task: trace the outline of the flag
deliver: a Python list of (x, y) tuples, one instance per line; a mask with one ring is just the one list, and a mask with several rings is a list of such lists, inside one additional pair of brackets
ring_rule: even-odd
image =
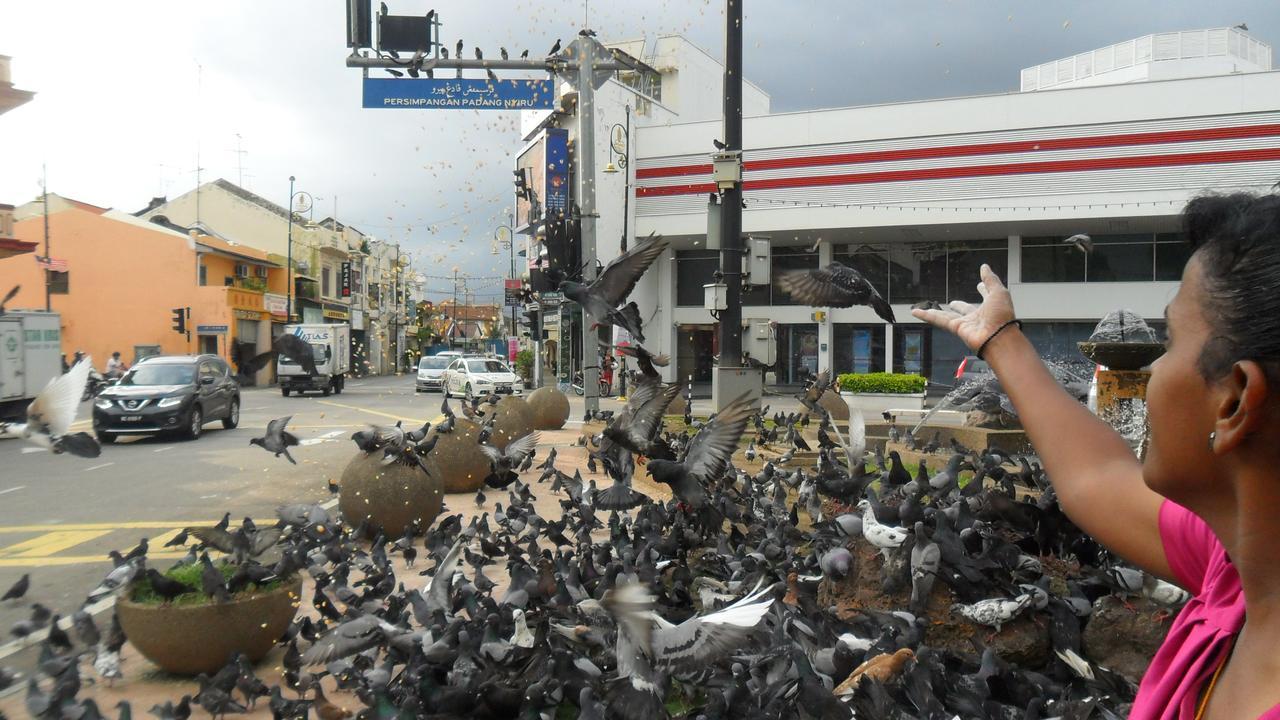
[(68, 272), (68, 264), (66, 260), (36, 255), (35, 257), (38, 265), (47, 270), (57, 272)]

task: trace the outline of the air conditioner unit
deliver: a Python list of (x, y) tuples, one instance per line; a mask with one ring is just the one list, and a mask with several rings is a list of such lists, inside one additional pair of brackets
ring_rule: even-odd
[(249, 265), (242, 263), (237, 263), (235, 266), (235, 276), (241, 278), (248, 277), (249, 273)]
[(262, 278), (266, 278), (268, 275), (268, 268), (264, 266), (255, 266), (254, 273), (256, 277)]

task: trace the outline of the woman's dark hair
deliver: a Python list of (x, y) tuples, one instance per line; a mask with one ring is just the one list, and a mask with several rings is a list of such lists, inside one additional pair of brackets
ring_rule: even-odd
[(1222, 378), (1239, 360), (1252, 360), (1262, 363), (1272, 378), (1279, 376), (1280, 364), (1280, 194), (1259, 195), (1234, 193), (1223, 195), (1204, 195), (1191, 200), (1183, 210), (1183, 221), (1188, 241), (1201, 266), (1207, 306), (1204, 312), (1215, 332), (1206, 343), (1198, 360), (1198, 370), (1207, 381)]

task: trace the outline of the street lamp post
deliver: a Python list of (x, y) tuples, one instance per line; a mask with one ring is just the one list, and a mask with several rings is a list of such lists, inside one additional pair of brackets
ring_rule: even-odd
[[(499, 242), (504, 242), (508, 248), (510, 260), (510, 279), (516, 280), (514, 241), (514, 231), (510, 224), (503, 224), (494, 229), (495, 240)], [(515, 305), (510, 306), (511, 322), (511, 328), (510, 335), (515, 337), (517, 328), (516, 309)], [(499, 230), (506, 229), (507, 233), (505, 242), (500, 236)], [(505, 287), (502, 301), (506, 302)]]
[(292, 309), (292, 298), (295, 283), (294, 279), (292, 257), (292, 231), (295, 199), (300, 195), (304, 195), (308, 198), (310, 207), (315, 206), (311, 195), (304, 191), (294, 191), (295, 178), (292, 174), (289, 178), (290, 184), (289, 204), (287, 209), (288, 221), (287, 262), (287, 295), (286, 322), (292, 322), (293, 318)]
[[(610, 160), (604, 169), (605, 173), (613, 174), (620, 170), (624, 173), (623, 196), (622, 230), (620, 241), (620, 254), (628, 250), (628, 223), (630, 187), (629, 180), (629, 146), (630, 104), (625, 107), (625, 124), (614, 124), (610, 129)], [(619, 395), (625, 396), (627, 378), (625, 356), (622, 356), (619, 367), (621, 380)], [(616, 166), (614, 160), (616, 154)]]

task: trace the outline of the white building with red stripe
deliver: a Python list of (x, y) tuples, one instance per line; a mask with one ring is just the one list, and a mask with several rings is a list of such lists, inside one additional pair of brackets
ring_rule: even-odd
[[(778, 384), (798, 383), (811, 372), (895, 370), (921, 373), (947, 383), (966, 351), (953, 339), (910, 318), (910, 306), (924, 300), (976, 299), (977, 267), (988, 262), (1007, 280), (1028, 334), (1045, 355), (1083, 362), (1074, 346), (1107, 311), (1128, 307), (1158, 324), (1188, 255), (1179, 237), (1179, 212), (1188, 199), (1201, 192), (1267, 191), (1280, 180), (1280, 73), (1271, 71), (1271, 48), (1236, 27), (1151, 35), (1009, 74), (1016, 93), (752, 116), (744, 119), (744, 233), (772, 242), (772, 284), (755, 286), (746, 294), (747, 350), (774, 370)], [(721, 129), (718, 117), (687, 122), (678, 111), (642, 119), (631, 133), (628, 225), (632, 238), (657, 233), (672, 239), (672, 249), (633, 293), (646, 319), (647, 348), (673, 356), (669, 379), (709, 381), (716, 322), (702, 306), (702, 284), (712, 282), (717, 253), (706, 248), (708, 196), (714, 191), (709, 157)], [(893, 305), (897, 324), (885, 324), (867, 308), (827, 309), (798, 306), (775, 284), (781, 272), (823, 266), (835, 259), (861, 270)], [(599, 175), (600, 237), (621, 231), (623, 179)], [(1095, 250), (1088, 255), (1061, 242), (1077, 232), (1092, 235)]]

